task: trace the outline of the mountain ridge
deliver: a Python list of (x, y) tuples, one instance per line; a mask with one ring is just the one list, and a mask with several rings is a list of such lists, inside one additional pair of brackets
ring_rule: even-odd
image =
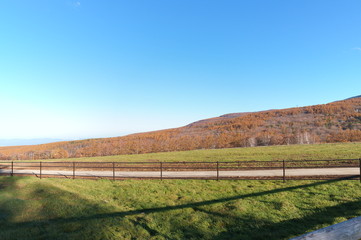
[(361, 95), (357, 95), (359, 96), (350, 97), (352, 98), (347, 98), (346, 100), (357, 98), (361, 98)]

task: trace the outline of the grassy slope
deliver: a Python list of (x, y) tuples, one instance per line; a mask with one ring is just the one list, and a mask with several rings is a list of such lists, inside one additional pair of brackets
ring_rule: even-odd
[[(353, 217), (361, 215), (361, 184), (357, 181), (289, 181), (285, 183), (278, 181), (243, 181), (165, 180), (130, 180), (113, 182), (108, 180), (95, 180), (39, 179), (31, 177), (0, 177), (0, 239), (275, 239), (286, 239)], [(166, 161), (187, 160), (230, 160), (313, 159), (342, 158), (358, 158), (361, 154), (361, 143), (345, 144), (305, 145), (213, 150), (107, 157), (82, 160), (122, 161), (127, 160), (137, 161), (153, 159)]]
[[(123, 155), (99, 157), (64, 159), (60, 159), (60, 161), (151, 161), (157, 160), (162, 161), (231, 161), (254, 160), (285, 160), (290, 159), (294, 160), (315, 159), (336, 159), (357, 158), (361, 158), (361, 143), (338, 143), (334, 144), (299, 145), (259, 147), (236, 148), (205, 150), (197, 150), (177, 152), (152, 153), (148, 154), (130, 155)], [(59, 161), (58, 159), (51, 161)]]
[(314, 181), (289, 181), (284, 184), (278, 181), (195, 181), (191, 180), (141, 181), (130, 180), (113, 182), (105, 180), (95, 181), (24, 178), (15, 177), (11, 178), (1, 177), (0, 182), (2, 190), (0, 193), (0, 239), (146, 239), (285, 239), (357, 216), (361, 214), (361, 189), (359, 181), (338, 181), (334, 182)]

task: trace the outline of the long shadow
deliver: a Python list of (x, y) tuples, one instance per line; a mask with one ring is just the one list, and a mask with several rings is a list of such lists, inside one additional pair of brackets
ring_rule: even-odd
[[(23, 217), (29, 219), (29, 217), (42, 217), (46, 220), (48, 216), (55, 216), (61, 214), (73, 216), (84, 214), (84, 211), (93, 212), (104, 212), (111, 211), (112, 208), (99, 207), (97, 204), (87, 199), (81, 198), (75, 193), (60, 189), (52, 185), (32, 182), (22, 182), (20, 187), (16, 184), (19, 180), (25, 178), (17, 177), (5, 177), (0, 179), (0, 240), (15, 239), (32, 239), (36, 240), (49, 239), (59, 239), (63, 240), (70, 239), (89, 239), (89, 236), (97, 236), (92, 239), (111, 239), (106, 228), (98, 228), (98, 225), (105, 224), (95, 221), (84, 224), (73, 222), (69, 224), (66, 221), (59, 224), (50, 225), (47, 221), (32, 221), (32, 224), (23, 225), (15, 222)], [(27, 194), (21, 194), (22, 190), (28, 186), (29, 183), (30, 191), (25, 191)], [(77, 204), (74, 208), (74, 200), (76, 200)], [(30, 208), (34, 205), (34, 209)]]
[[(213, 238), (214, 240), (229, 239), (250, 239), (254, 240), (261, 239), (277, 240), (282, 239), (287, 239), (298, 236), (316, 229), (317, 226), (324, 225), (328, 226), (333, 224), (335, 218), (340, 217), (347, 218), (347, 219), (355, 217), (355, 214), (361, 214), (361, 199), (350, 202), (339, 204), (335, 206), (322, 208), (317, 211), (305, 216), (301, 218), (292, 219), (276, 223), (270, 221), (255, 219), (248, 219), (231, 216), (226, 216), (233, 218), (234, 223), (227, 226), (228, 231), (221, 233)], [(240, 225), (237, 223), (246, 221), (250, 221), (248, 222), (257, 221), (259, 227), (255, 228), (244, 229), (237, 231), (233, 231)], [(222, 217), (222, 214), (200, 209), (196, 210), (215, 216)]]
[[(0, 191), (2, 191), (7, 188), (14, 188), (16, 181), (16, 179), (12, 178), (4, 178), (6, 179), (1, 179), (0, 184)], [(0, 222), (1, 220), (10, 218), (12, 216), (12, 212), (8, 209), (3, 207), (1, 207), (2, 204), (8, 204), (5, 202), (0, 202)]]
[[(195, 208), (194, 210), (202, 212), (220, 219), (227, 218), (232, 220), (231, 224), (226, 225), (227, 230), (212, 238), (213, 240), (234, 239), (245, 239), (260, 240), (267, 239), (271, 240), (290, 239), (288, 238), (299, 236), (314, 229), (318, 226), (323, 225), (332, 225), (335, 218), (340, 217), (347, 218), (347, 219), (355, 217), (356, 212), (357, 213), (361, 214), (361, 199), (358, 200), (320, 209), (319, 210), (301, 218), (292, 219), (276, 223), (271, 221), (242, 217), (233, 216), (229, 214), (220, 213), (200, 208)], [(239, 228), (241, 222), (257, 222), (258, 227), (253, 227), (243, 228), (240, 230), (234, 230)]]
[[(323, 208), (318, 211), (298, 219), (294, 219), (281, 222), (277, 224), (273, 224), (272, 229), (293, 229), (293, 234), (287, 234), (286, 238), (294, 237), (298, 236), (310, 231), (310, 229), (316, 230), (315, 227), (321, 224), (326, 225), (330, 225), (334, 224), (334, 218), (341, 217), (349, 219), (355, 217), (355, 214), (361, 214), (361, 199), (350, 202), (339, 204), (335, 206)], [(269, 238), (274, 240), (279, 239), (278, 234)], [(268, 230), (271, 231), (271, 229)]]
[(134, 226), (138, 226), (137, 225), (145, 229), (150, 235), (151, 236), (161, 236), (166, 239), (171, 239), (170, 237), (150, 227), (145, 223), (143, 219), (139, 219), (139, 218), (135, 220), (129, 219), (128, 220), (133, 223)]
[[(318, 182), (302, 185), (283, 188), (260, 192), (229, 197), (211, 200), (198, 202), (189, 203), (180, 205), (161, 207), (141, 209), (128, 211), (107, 213), (96, 214), (88, 216), (79, 217), (57, 218), (49, 219), (42, 221), (31, 221), (18, 223), (14, 223), (11, 227), (24, 227), (29, 226), (35, 224), (40, 224), (45, 223), (49, 224), (56, 223), (64, 223), (84, 221), (96, 219), (101, 219), (119, 217), (124, 217), (133, 215), (144, 214), (156, 213), (189, 208), (195, 208), (209, 205), (248, 198), (252, 197), (256, 197), (273, 194), (289, 191), (317, 186), (337, 182), (345, 179), (346, 178), (336, 179)], [(348, 179), (353, 177), (349, 177)]]

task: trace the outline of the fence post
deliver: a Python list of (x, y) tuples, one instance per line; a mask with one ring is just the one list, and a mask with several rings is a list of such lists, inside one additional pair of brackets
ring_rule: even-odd
[(115, 179), (115, 162), (113, 162), (113, 182)]
[(75, 179), (75, 162), (73, 162), (73, 179)]
[(11, 167), (11, 172), (10, 176), (13, 176), (14, 174), (14, 163), (12, 160)]
[(360, 157), (359, 161), (360, 175), (360, 184), (361, 182), (361, 159)]
[(285, 184), (285, 176), (286, 178), (285, 173), (285, 160), (283, 160), (283, 181)]
[(163, 179), (163, 165), (161, 160), (160, 165), (160, 175), (162, 181)]
[(39, 175), (41, 180), (42, 178), (42, 162), (40, 162), (40, 174)]
[(217, 181), (219, 181), (219, 161), (217, 161)]

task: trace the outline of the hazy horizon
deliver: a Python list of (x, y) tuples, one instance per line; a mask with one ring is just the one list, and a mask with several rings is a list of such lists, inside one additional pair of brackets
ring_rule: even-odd
[(35, 145), (65, 141), (74, 141), (88, 139), (100, 138), (119, 137), (131, 134), (133, 134), (133, 132), (124, 133), (126, 132), (123, 133), (119, 135), (115, 135), (107, 136), (109, 135), (99, 136), (92, 136), (84, 138), (69, 138), (65, 139), (49, 138), (11, 138), (7, 139), (3, 138), (0, 138), (0, 147), (14, 146)]
[(40, 139), (42, 138), (38, 138), (36, 139), (0, 139), (0, 147), (15, 146), (34, 145), (49, 143), (63, 141), (70, 140), (72, 139), (52, 139), (48, 138)]

